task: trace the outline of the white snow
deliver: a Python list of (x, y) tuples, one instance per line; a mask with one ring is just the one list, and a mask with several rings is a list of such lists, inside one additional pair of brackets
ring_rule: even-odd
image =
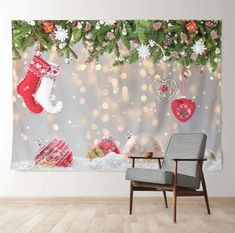
[[(71, 166), (67, 167), (56, 167), (36, 166), (33, 161), (29, 162), (28, 161), (15, 163), (13, 164), (12, 168), (18, 170), (23, 170), (30, 171), (34, 170), (45, 171), (79, 171), (77, 172), (84, 171), (126, 171), (127, 167), (131, 167), (131, 161), (121, 154), (117, 154), (113, 152), (112, 152), (107, 155), (103, 157), (99, 158), (96, 158), (90, 161), (84, 157), (74, 157)], [(156, 160), (150, 160), (148, 161), (141, 159), (137, 160), (136, 161), (136, 167), (147, 168), (158, 168)]]

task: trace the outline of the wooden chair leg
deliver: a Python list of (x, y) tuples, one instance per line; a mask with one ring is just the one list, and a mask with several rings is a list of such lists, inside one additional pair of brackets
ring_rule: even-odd
[(132, 215), (132, 211), (133, 201), (133, 189), (132, 180), (130, 183), (130, 196), (129, 209), (129, 214)]
[(163, 194), (165, 203), (165, 207), (168, 208), (167, 198), (166, 193), (166, 191), (163, 191)]
[(173, 209), (174, 221), (176, 224), (176, 218), (177, 204), (177, 191), (175, 186), (173, 189)]
[(204, 189), (204, 198), (206, 203), (207, 211), (209, 215), (211, 214), (209, 204), (207, 192), (206, 193)]
[(210, 215), (210, 210), (208, 196), (207, 191), (206, 184), (204, 176), (202, 166), (202, 164), (203, 163), (199, 162), (199, 174), (201, 179), (202, 185), (204, 196), (205, 201), (207, 209), (208, 214)]
[(176, 219), (177, 203), (177, 166), (178, 164), (176, 160), (175, 162), (174, 174), (173, 181), (173, 211), (174, 219), (174, 223), (176, 223)]

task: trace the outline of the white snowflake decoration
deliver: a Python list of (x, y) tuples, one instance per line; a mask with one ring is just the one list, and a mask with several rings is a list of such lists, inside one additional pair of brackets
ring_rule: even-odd
[(199, 40), (195, 42), (195, 43), (192, 47), (192, 49), (195, 54), (202, 55), (203, 53), (206, 49), (206, 48), (203, 41), (201, 40), (203, 39), (199, 39)]
[(55, 39), (59, 41), (64, 42), (68, 37), (68, 30), (64, 29), (61, 27), (57, 27), (57, 30), (55, 32)]
[(150, 47), (154, 47), (155, 46), (155, 42), (153, 40), (149, 40), (149, 45)]
[(145, 59), (149, 57), (150, 55), (149, 47), (142, 44), (139, 48), (137, 48), (139, 58), (141, 58)]

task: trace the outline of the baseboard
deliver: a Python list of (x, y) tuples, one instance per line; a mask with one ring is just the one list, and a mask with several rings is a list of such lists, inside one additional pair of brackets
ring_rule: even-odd
[[(0, 203), (56, 203), (93, 203), (124, 202), (128, 202), (129, 198), (130, 197), (0, 197)], [(155, 202), (162, 201), (164, 197), (135, 197), (135, 201), (142, 202)], [(211, 202), (235, 202), (235, 197), (213, 197), (209, 198), (210, 203)], [(182, 202), (191, 202), (192, 200), (196, 201), (200, 201), (203, 197), (178, 197), (178, 199)], [(171, 196), (170, 195), (168, 199), (171, 203)]]

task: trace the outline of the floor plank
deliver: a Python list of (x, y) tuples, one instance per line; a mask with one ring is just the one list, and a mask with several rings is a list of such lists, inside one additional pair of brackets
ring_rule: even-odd
[(32, 231), (35, 227), (39, 225), (42, 221), (44, 219), (55, 209), (55, 207), (47, 206), (46, 206), (43, 208), (35, 215), (27, 221), (24, 223), (14, 231), (12, 232), (15, 233), (28, 233)]
[(67, 205), (63, 205), (59, 203), (58, 203), (56, 207), (53, 212), (52, 212), (37, 225), (36, 225), (30, 233), (46, 233), (50, 232), (53, 228), (63, 217), (71, 206), (71, 204)]
[(162, 198), (135, 198), (134, 202), (133, 215), (128, 215), (128, 199), (117, 199), (113, 198), (105, 199), (78, 199), (72, 198), (70, 199), (50, 199), (52, 200), (40, 199), (22, 200), (12, 199), (4, 200), (0, 199), (0, 233), (159, 233), (195, 233), (199, 232), (206, 233), (233, 233), (235, 228), (235, 198), (215, 198), (210, 200), (211, 208), (211, 215), (207, 214), (204, 202), (202, 198), (186, 198), (178, 200), (177, 224), (174, 224), (172, 218), (173, 213), (171, 200), (169, 200), (169, 208), (165, 208)]

